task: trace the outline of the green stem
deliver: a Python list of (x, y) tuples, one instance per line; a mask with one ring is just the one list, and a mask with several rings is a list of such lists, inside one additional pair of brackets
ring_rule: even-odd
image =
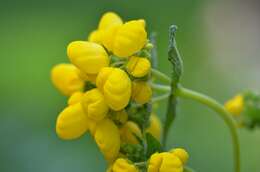
[(155, 83), (151, 83), (150, 85), (152, 89), (153, 89), (157, 91), (170, 92), (171, 90), (170, 86), (166, 85), (157, 84)]
[(153, 75), (157, 78), (162, 80), (163, 81), (168, 82), (166, 83), (171, 83), (171, 80), (168, 76), (161, 72), (157, 70), (152, 68), (151, 71), (152, 75)]
[(168, 93), (158, 96), (152, 98), (152, 103), (156, 103), (155, 102), (163, 100), (168, 98), (170, 94)]
[(189, 98), (199, 102), (207, 106), (216, 112), (224, 121), (228, 126), (232, 137), (233, 146), (234, 166), (234, 171), (236, 172), (240, 172), (240, 152), (239, 141), (235, 123), (230, 114), (226, 111), (224, 107), (215, 100), (210, 97), (207, 96), (202, 94), (185, 88), (179, 87), (178, 88), (176, 91), (176, 95), (185, 98)]

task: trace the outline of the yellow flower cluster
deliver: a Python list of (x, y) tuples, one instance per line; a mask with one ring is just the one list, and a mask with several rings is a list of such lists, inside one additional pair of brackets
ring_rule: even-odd
[(154, 153), (150, 158), (148, 166), (148, 172), (183, 172), (184, 165), (185, 165), (189, 157), (188, 153), (183, 149), (179, 148), (174, 149), (170, 150), (172, 151), (159, 153)]
[[(67, 54), (71, 64), (61, 64), (54, 66), (51, 72), (51, 78), (53, 83), (58, 90), (65, 95), (69, 96), (67, 106), (58, 116), (56, 124), (56, 132), (60, 138), (69, 140), (78, 138), (89, 131), (95, 140), (100, 150), (109, 162), (113, 162), (118, 156), (121, 143), (138, 143), (133, 133), (141, 137), (141, 132), (136, 123), (128, 120), (128, 115), (125, 109), (130, 102), (134, 102), (140, 105), (147, 103), (151, 100), (152, 90), (148, 82), (151, 65), (149, 57), (143, 57), (141, 52), (144, 50), (147, 43), (147, 34), (145, 28), (145, 21), (141, 19), (129, 21), (124, 23), (118, 15), (112, 12), (108, 12), (103, 15), (100, 21), (97, 29), (90, 34), (87, 41), (74, 41), (69, 44), (67, 48)], [(151, 132), (156, 138), (160, 137), (160, 122), (154, 114), (151, 118), (151, 123), (147, 131)], [(118, 159), (111, 170), (120, 172), (121, 164), (127, 165), (127, 161)], [(135, 170), (129, 164), (129, 172)], [(114, 65), (116, 63), (122, 64), (120, 66)], [(89, 89), (89, 85), (93, 86)]]
[(238, 95), (234, 97), (226, 102), (225, 105), (226, 110), (230, 112), (232, 115), (237, 116), (241, 114), (244, 108), (244, 99), (242, 95)]

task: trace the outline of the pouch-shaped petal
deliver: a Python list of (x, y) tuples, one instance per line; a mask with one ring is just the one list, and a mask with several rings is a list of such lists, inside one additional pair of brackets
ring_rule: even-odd
[(122, 142), (127, 143), (133, 144), (137, 144), (138, 142), (137, 138), (136, 137), (136, 136), (141, 137), (142, 137), (142, 134), (140, 129), (137, 124), (131, 121), (129, 121), (125, 123), (120, 129), (120, 133)]
[(70, 64), (58, 64), (52, 68), (51, 75), (51, 79), (55, 87), (62, 93), (67, 96), (69, 96), (74, 92), (83, 90), (84, 85), (84, 81), (79, 77), (79, 71), (74, 65)]
[(118, 156), (120, 148), (120, 136), (119, 131), (117, 127), (111, 119), (105, 118), (97, 123), (96, 128), (94, 135), (95, 140), (100, 150), (108, 161), (112, 161)]
[(99, 24), (98, 29), (101, 30), (107, 29), (111, 27), (112, 26), (118, 25), (122, 25), (123, 23), (122, 19), (115, 13), (113, 12), (106, 12), (101, 18)]
[(136, 81), (132, 82), (132, 99), (136, 102), (140, 104), (144, 104), (150, 101), (152, 96), (152, 90), (150, 86), (147, 82), (141, 81)]
[(73, 105), (77, 103), (81, 102), (81, 100), (83, 96), (84, 93), (79, 91), (80, 92), (74, 92), (69, 98), (67, 104), (70, 105), (68, 106)]
[(73, 139), (79, 138), (81, 136), (87, 131), (88, 127), (88, 125), (85, 113), (84, 112), (80, 103), (79, 103), (72, 105), (65, 108), (59, 115), (57, 119), (56, 126), (56, 132), (60, 138), (68, 140)]
[(132, 164), (127, 160), (122, 158), (118, 158), (120, 159), (117, 159), (114, 163), (112, 167), (112, 172), (137, 172), (140, 171), (136, 168), (134, 164)]
[(131, 94), (131, 82), (127, 74), (122, 70), (118, 68), (106, 67), (107, 68), (102, 68), (97, 77), (96, 82), (97, 87), (101, 90), (104, 95), (106, 103), (107, 103), (110, 108), (116, 111), (122, 110), (122, 109), (126, 107), (129, 102)]
[(136, 53), (142, 49), (146, 43), (147, 41), (147, 34), (145, 28), (144, 20), (134, 20), (127, 22), (120, 27), (115, 36), (115, 38), (113, 46), (113, 53), (119, 57), (128, 57)]
[(96, 43), (84, 41), (74, 41), (68, 45), (67, 52), (69, 58), (71, 62), (81, 70), (86, 73), (89, 74), (97, 74), (100, 70), (100, 69), (109, 65), (109, 59), (108, 54), (107, 54), (105, 49), (100, 45)]
[(127, 64), (127, 72), (131, 75), (135, 77), (143, 77), (149, 73), (151, 68), (151, 64), (149, 60), (146, 58), (139, 57), (133, 56), (132, 58), (131, 56)]
[(175, 155), (182, 161), (183, 165), (185, 165), (189, 158), (189, 155), (186, 150), (185, 150), (181, 148), (175, 148), (171, 150), (170, 153), (173, 153)]
[(109, 109), (105, 101), (103, 94), (96, 88), (94, 88), (84, 93), (83, 97), (81, 102), (84, 110), (87, 116), (91, 119), (97, 121), (102, 120), (107, 114)]
[(153, 113), (150, 117), (150, 124), (148, 128), (147, 127), (146, 132), (148, 132), (152, 134), (153, 136), (159, 140), (160, 140), (161, 132), (161, 122), (159, 118), (154, 114)]

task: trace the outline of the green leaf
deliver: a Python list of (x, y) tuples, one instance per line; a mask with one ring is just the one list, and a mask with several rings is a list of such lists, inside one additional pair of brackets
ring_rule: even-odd
[(157, 152), (161, 152), (162, 151), (162, 147), (159, 141), (154, 137), (153, 136), (152, 134), (148, 133), (145, 134), (147, 147), (146, 154), (146, 158), (149, 159), (151, 155)]
[(172, 82), (174, 85), (174, 87), (176, 87), (180, 80), (181, 74), (182, 76), (183, 68), (183, 64), (182, 59), (177, 48), (176, 42), (175, 39), (175, 34), (177, 30), (177, 26), (173, 25), (171, 25), (169, 29), (169, 45), (168, 56), (168, 60), (171, 62), (172, 66)]

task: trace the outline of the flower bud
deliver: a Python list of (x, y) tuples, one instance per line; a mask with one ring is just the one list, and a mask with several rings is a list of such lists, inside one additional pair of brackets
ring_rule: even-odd
[(120, 138), (119, 131), (117, 127), (114, 123), (114, 122), (107, 118), (104, 119), (97, 123), (96, 128), (94, 135), (95, 140), (99, 148), (104, 155), (105, 157), (108, 161), (112, 161), (118, 156), (120, 148)]
[(142, 137), (142, 134), (140, 129), (137, 124), (131, 121), (129, 121), (125, 123), (121, 129), (120, 127), (120, 133), (122, 142), (127, 143), (133, 144), (137, 144), (138, 142), (137, 138), (136, 137), (136, 136), (141, 137)]
[(123, 70), (116, 68), (108, 67), (104, 67), (106, 68), (102, 68), (97, 77), (96, 82), (97, 87), (100, 89), (104, 96), (106, 102), (110, 108), (116, 111), (122, 110), (122, 109), (126, 107), (129, 102), (129, 101), (131, 94), (131, 82), (128, 76)]
[(184, 166), (187, 162), (189, 158), (189, 155), (186, 150), (185, 150), (181, 148), (177, 148), (173, 149), (169, 152), (171, 153), (178, 157), (182, 162), (182, 163)]
[(67, 52), (69, 58), (72, 63), (85, 73), (90, 74), (97, 74), (100, 70), (100, 69), (109, 65), (109, 59), (108, 54), (107, 54), (105, 49), (100, 45), (96, 43), (84, 41), (74, 41), (68, 45)]
[(118, 159), (114, 162), (114, 163), (112, 167), (111, 172), (137, 172), (139, 171), (135, 166), (134, 164), (131, 164), (131, 162), (125, 159), (121, 158), (120, 158)]
[(127, 68), (127, 72), (131, 75), (135, 77), (143, 77), (149, 73), (151, 68), (151, 64), (149, 60), (146, 58), (139, 57), (133, 56), (132, 55), (129, 60), (126, 67)]
[(102, 43), (102, 31), (100, 30), (95, 30), (91, 32), (88, 37), (88, 41), (91, 42), (97, 43), (100, 44)]
[(96, 81), (97, 74), (89, 74), (85, 73), (82, 71), (80, 71), (79, 74), (80, 78), (84, 80), (85, 81), (89, 81), (93, 83), (97, 82)]
[(65, 95), (68, 96), (77, 91), (79, 91), (83, 90), (84, 85), (84, 81), (79, 77), (79, 71), (74, 65), (70, 64), (58, 64), (52, 68), (51, 75), (51, 79), (55, 87)]
[(140, 104), (144, 104), (150, 101), (152, 94), (152, 90), (150, 86), (147, 82), (141, 81), (136, 81), (132, 82), (132, 99), (138, 103)]
[(73, 105), (77, 103), (81, 102), (81, 100), (83, 96), (83, 92), (74, 92), (69, 98), (67, 104), (70, 105), (68, 106)]
[(72, 105), (65, 108), (59, 115), (57, 119), (56, 126), (56, 132), (60, 138), (68, 140), (73, 139), (75, 139), (81, 136), (87, 131), (88, 127), (88, 125), (87, 120), (81, 105), (82, 104), (79, 103)]
[(228, 111), (233, 115), (237, 116), (241, 114), (244, 108), (244, 102), (243, 97), (242, 95), (238, 95), (236, 96), (230, 100), (225, 103), (225, 107), (227, 110)]
[(148, 172), (183, 172), (183, 165), (181, 161), (178, 157), (171, 153), (165, 152), (161, 153), (154, 153), (151, 157), (149, 161), (148, 168)]
[(128, 57), (136, 53), (142, 49), (146, 43), (147, 41), (147, 34), (145, 28), (145, 24), (144, 20), (133, 20), (128, 22), (127, 22), (120, 27), (117, 32), (114, 38), (113, 45), (113, 53), (119, 57)]
[(88, 91), (84, 93), (83, 97), (81, 102), (83, 107), (84, 111), (89, 118), (96, 121), (102, 120), (107, 114), (109, 109), (108, 108), (107, 104), (105, 102), (103, 94), (96, 88), (93, 89)]
[(154, 114), (153, 113), (150, 117), (150, 124), (148, 128), (147, 127), (146, 132), (148, 132), (152, 134), (156, 139), (160, 140), (161, 132), (161, 122), (159, 118)]
[(101, 18), (99, 24), (98, 29), (101, 30), (107, 29), (111, 27), (112, 26), (118, 25), (122, 25), (123, 23), (122, 19), (115, 13), (113, 12), (106, 12)]

